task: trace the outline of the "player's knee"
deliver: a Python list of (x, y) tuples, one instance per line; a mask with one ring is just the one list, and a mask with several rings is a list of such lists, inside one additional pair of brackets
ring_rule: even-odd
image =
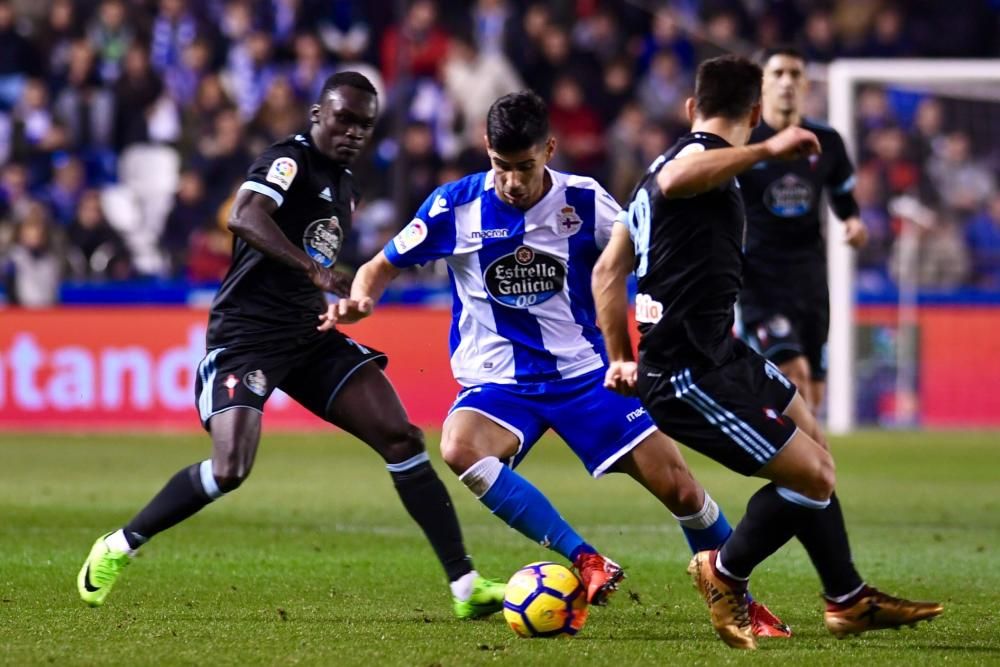
[(228, 493), (235, 490), (246, 480), (250, 473), (250, 466), (224, 466), (218, 470), (213, 470), (213, 476), (219, 489), (223, 493)]
[(836, 482), (835, 465), (832, 457), (824, 450), (817, 458), (807, 482), (807, 489), (803, 492), (812, 499), (824, 501), (829, 499), (834, 493)]
[(388, 464), (400, 463), (420, 454), (425, 450), (423, 432), (413, 424), (408, 424), (397, 433), (387, 438), (385, 444), (379, 448), (384, 459)]
[(690, 474), (685, 472), (675, 474), (673, 478), (673, 484), (669, 492), (670, 498), (663, 500), (675, 515), (685, 516), (698, 513), (702, 508), (704, 498), (701, 487)]
[(471, 441), (461, 437), (457, 437), (452, 434), (442, 438), (440, 449), (443, 460), (455, 474), (461, 474), (474, 465), (481, 457)]

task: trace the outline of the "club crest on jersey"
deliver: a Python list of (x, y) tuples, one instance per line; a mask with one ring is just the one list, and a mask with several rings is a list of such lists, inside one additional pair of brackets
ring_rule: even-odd
[(565, 283), (566, 269), (563, 263), (558, 258), (525, 246), (520, 246), (512, 253), (501, 257), (493, 261), (484, 272), (484, 283), (491, 298), (502, 305), (514, 308), (526, 308), (543, 303), (562, 291)]
[(575, 234), (579, 229), (583, 222), (572, 205), (568, 205), (561, 208), (557, 215), (557, 233), (563, 236)]
[(287, 157), (279, 157), (273, 161), (269, 170), (266, 176), (266, 181), (276, 184), (284, 190), (288, 191), (297, 173), (297, 164), (294, 159)]
[(393, 242), (396, 250), (399, 254), (403, 254), (417, 246), (427, 238), (428, 234), (428, 229), (426, 223), (422, 220), (418, 218), (414, 218), (409, 224), (394, 237)]
[(267, 388), (267, 382), (266, 377), (262, 370), (258, 369), (246, 374), (243, 378), (244, 385), (254, 394), (262, 397), (266, 394)]
[(807, 181), (794, 174), (789, 173), (770, 184), (764, 193), (763, 200), (766, 207), (776, 216), (789, 218), (804, 215), (812, 208), (814, 191), (813, 186)]
[(341, 249), (343, 240), (343, 231), (339, 224), (339, 219), (335, 216), (328, 219), (318, 219), (308, 225), (303, 235), (303, 247), (312, 259), (324, 267), (329, 268), (333, 266)]

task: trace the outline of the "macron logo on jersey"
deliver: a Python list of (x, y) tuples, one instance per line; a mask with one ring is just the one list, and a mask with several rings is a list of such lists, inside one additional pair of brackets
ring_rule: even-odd
[(447, 201), (443, 196), (439, 196), (434, 201), (428, 213), (429, 218), (433, 218), (440, 214), (449, 211)]

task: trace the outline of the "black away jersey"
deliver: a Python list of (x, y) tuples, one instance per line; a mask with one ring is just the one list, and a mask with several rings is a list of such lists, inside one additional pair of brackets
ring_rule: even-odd
[[(761, 161), (738, 177), (747, 212), (746, 277), (742, 300), (751, 302), (796, 291), (826, 291), (826, 256), (821, 214), (822, 192), (826, 189), (839, 216), (845, 218), (858, 212), (853, 199), (854, 171), (840, 135), (828, 126), (804, 120), (802, 127), (816, 134), (821, 146), (822, 154), (792, 161)], [(774, 129), (762, 122), (752, 133), (750, 143), (763, 142), (776, 134)]]
[[(298, 134), (271, 145), (253, 164), (242, 187), (269, 197), (279, 205), (272, 217), (289, 240), (301, 248), (315, 261), (326, 267), (334, 265), (350, 226), (355, 195), (350, 171), (327, 158), (316, 149), (308, 134)], [(317, 317), (326, 307), (326, 298), (323, 292), (312, 284), (306, 274), (269, 258), (239, 238), (234, 238), (233, 260), (211, 307), (207, 339), (209, 349), (239, 344), (282, 340), (290, 343), (316, 333)]]
[(713, 133), (695, 132), (686, 135), (653, 163), (634, 192), (625, 217), (635, 246), (637, 287), (636, 314), (642, 336), (639, 347), (643, 362), (668, 369), (717, 367), (727, 362), (732, 353), (733, 308), (741, 283), (745, 214), (736, 179), (702, 194), (687, 198), (664, 198), (657, 183), (657, 174), (666, 162), (695, 152), (730, 147), (729, 143)]

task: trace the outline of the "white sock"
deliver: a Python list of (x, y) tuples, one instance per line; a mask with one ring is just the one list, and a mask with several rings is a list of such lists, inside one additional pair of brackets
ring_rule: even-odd
[(496, 481), (504, 467), (497, 457), (491, 456), (481, 459), (458, 477), (478, 498), (482, 498), (489, 490)]
[(749, 581), (749, 577), (740, 577), (733, 574), (724, 567), (721, 561), (721, 551), (717, 553), (715, 561), (715, 566), (717, 570), (727, 577), (736, 581), (740, 581), (744, 582)]
[(121, 528), (105, 538), (105, 543), (110, 550), (118, 552), (126, 552), (131, 556), (135, 556), (136, 550), (131, 548)]
[(458, 579), (450, 583), (450, 588), (453, 596), (460, 601), (466, 601), (470, 598), (472, 593), (473, 583), (478, 575), (477, 571), (473, 570)]
[(718, 505), (710, 496), (706, 490), (704, 493), (704, 500), (702, 508), (694, 514), (685, 516), (673, 516), (682, 526), (692, 529), (699, 530), (703, 530), (713, 525), (718, 519), (720, 512)]

